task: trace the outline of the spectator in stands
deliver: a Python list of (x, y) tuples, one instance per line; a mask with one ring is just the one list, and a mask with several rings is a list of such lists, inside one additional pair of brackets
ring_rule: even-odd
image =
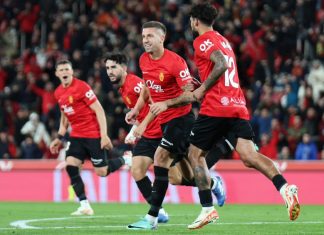
[(297, 145), (297, 147), (295, 155), (295, 159), (298, 160), (316, 160), (317, 158), (318, 151), (316, 145), (311, 139), (311, 137), (309, 133), (304, 133), (302, 137), (302, 141)]
[(37, 4), (33, 5), (29, 2), (28, 1), (25, 3), (25, 7), (24, 10), (20, 12), (17, 16), (20, 26), (20, 29), (24, 34), (25, 39), (26, 47), (30, 47), (31, 46), (32, 36), (33, 30), (38, 18), (39, 10), (39, 5)]
[(316, 102), (320, 99), (321, 93), (324, 92), (324, 68), (322, 64), (319, 60), (315, 60), (312, 64), (309, 75), (308, 74), (307, 80), (308, 84), (312, 86), (313, 92), (313, 100)]
[(33, 136), (27, 135), (25, 139), (21, 144), (21, 159), (39, 159), (43, 157), (43, 154), (41, 150), (38, 146), (34, 141), (32, 137)]
[(304, 118), (303, 127), (304, 127), (306, 132), (313, 138), (318, 136), (318, 126), (319, 120), (317, 116), (319, 116), (318, 115), (315, 108), (314, 107), (311, 107), (307, 108), (305, 117)]
[(3, 159), (16, 158), (18, 154), (17, 153), (17, 149), (14, 140), (13, 136), (9, 135), (8, 134), (7, 132), (3, 131), (1, 131), (0, 134), (0, 159)]
[(297, 107), (298, 102), (297, 93), (293, 91), (292, 86), (290, 83), (287, 83), (285, 86), (285, 94), (282, 96), (281, 101), (281, 106), (284, 108), (286, 108), (290, 106), (294, 106)]
[[(268, 108), (263, 107), (265, 108), (261, 108), (260, 113), (260, 114), (255, 116), (255, 120), (257, 124), (259, 132), (259, 137), (260, 137), (264, 134), (270, 135), (271, 133), (271, 128), (272, 116)], [(268, 156), (267, 154), (266, 156)]]
[(300, 115), (295, 115), (292, 126), (288, 128), (288, 142), (291, 154), (292, 153), (294, 153), (296, 149), (298, 143), (305, 132), (305, 128), (303, 128), (303, 125), (302, 120)]
[(278, 156), (278, 160), (290, 160), (294, 158), (292, 157), (288, 146), (283, 146), (280, 151)]
[(312, 87), (305, 82), (306, 81), (301, 81), (301, 84), (298, 91), (298, 106), (300, 107), (301, 111), (305, 111), (308, 108), (315, 105), (313, 98), (313, 92)]
[(266, 133), (261, 134), (261, 139), (260, 148), (259, 152), (267, 156), (272, 159), (277, 159), (278, 151), (277, 146), (278, 146), (280, 131), (280, 127), (279, 122), (277, 119), (273, 119), (271, 123), (271, 135)]
[(46, 81), (44, 89), (41, 88), (36, 85), (35, 82), (36, 82), (34, 77), (32, 76), (28, 78), (29, 82), (29, 87), (31, 90), (33, 92), (42, 99), (41, 105), (42, 115), (43, 116), (42, 120), (47, 120), (47, 116), (50, 111), (55, 107), (56, 103), (56, 101), (54, 95), (54, 87), (52, 82), (48, 81)]
[(25, 135), (30, 135), (38, 146), (43, 147), (43, 144), (45, 144), (47, 148), (48, 147), (50, 146), (51, 139), (46, 129), (44, 124), (39, 120), (39, 117), (37, 113), (33, 112), (34, 113), (31, 113), (29, 117), (29, 121), (25, 123), (21, 130), (21, 133)]
[(3, 131), (1, 131), (0, 134), (0, 159), (7, 159), (11, 158), (10, 152), (9, 149), (9, 143), (7, 137), (7, 133)]
[(19, 147), (21, 143), (24, 139), (24, 135), (21, 132), (22, 127), (23, 127), (28, 120), (29, 113), (27, 108), (23, 106), (21, 106), (17, 112), (17, 115), (14, 121), (15, 130), (14, 131), (14, 137), (16, 142)]

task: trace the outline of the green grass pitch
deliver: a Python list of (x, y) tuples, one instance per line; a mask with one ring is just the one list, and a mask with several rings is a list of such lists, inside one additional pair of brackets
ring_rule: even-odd
[(14, 235), (18, 234), (27, 235), (44, 235), (49, 234), (62, 235), (125, 234), (164, 234), (162, 235), (181, 234), (258, 234), (262, 235), (267, 234), (324, 234), (324, 205), (302, 205), (300, 217), (295, 222), (289, 221), (286, 209), (283, 205), (226, 205), (221, 208), (217, 207), (220, 217), (217, 223), (208, 225), (201, 229), (193, 231), (187, 229), (186, 226), (195, 219), (200, 211), (200, 206), (196, 205), (180, 204), (181, 205), (167, 204), (164, 206), (170, 217), (169, 223), (159, 225), (158, 230), (152, 231), (131, 231), (126, 229), (126, 225), (136, 221), (147, 212), (148, 206), (144, 204), (92, 204), (95, 211), (95, 215), (90, 217), (75, 217), (68, 215), (78, 207), (78, 203), (34, 203), (0, 202), (0, 234), (7, 234)]

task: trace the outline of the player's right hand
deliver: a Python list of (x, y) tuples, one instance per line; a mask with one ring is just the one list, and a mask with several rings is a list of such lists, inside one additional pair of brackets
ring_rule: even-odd
[(127, 124), (131, 124), (131, 125), (135, 124), (136, 120), (136, 118), (138, 114), (137, 110), (133, 109), (132, 109), (126, 114), (125, 119), (125, 120)]
[(168, 108), (167, 104), (164, 102), (157, 102), (150, 105), (150, 111), (156, 116), (163, 112), (167, 110)]
[(101, 139), (101, 149), (106, 148), (104, 149), (111, 150), (113, 147), (112, 143), (110, 139), (107, 135), (106, 135), (104, 136), (102, 136)]
[(62, 143), (62, 141), (57, 138), (53, 140), (50, 145), (50, 152), (53, 154), (57, 154), (59, 153), (59, 149)]

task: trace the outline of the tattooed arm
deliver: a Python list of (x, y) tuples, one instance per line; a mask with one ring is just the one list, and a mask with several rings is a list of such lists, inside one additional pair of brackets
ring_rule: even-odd
[(214, 85), (223, 74), (228, 68), (228, 67), (227, 63), (223, 54), (220, 50), (216, 50), (212, 52), (210, 56), (210, 60), (214, 63), (214, 66), (212, 70), (205, 81), (203, 82), (199, 88), (194, 91), (195, 97), (199, 100), (201, 100), (206, 93), (210, 88), (214, 86)]

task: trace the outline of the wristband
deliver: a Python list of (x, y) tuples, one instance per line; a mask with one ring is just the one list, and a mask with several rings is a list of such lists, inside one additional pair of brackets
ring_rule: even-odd
[(58, 137), (57, 137), (60, 141), (64, 141), (65, 137), (62, 135), (58, 134)]

